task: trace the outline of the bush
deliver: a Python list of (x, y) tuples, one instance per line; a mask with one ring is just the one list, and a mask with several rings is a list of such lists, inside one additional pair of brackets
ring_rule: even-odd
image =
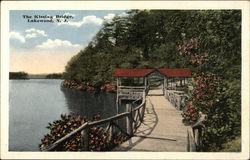
[(240, 101), (241, 97), (240, 92), (240, 80), (223, 80), (219, 78), (214, 74), (206, 70), (206, 66), (209, 66), (209, 60), (208, 54), (199, 54), (197, 47), (197, 42), (192, 40), (190, 41), (184, 42), (183, 46), (179, 46), (180, 55), (183, 55), (189, 57), (188, 59), (192, 65), (196, 68), (196, 72), (193, 75), (194, 80), (190, 87), (189, 85), (190, 93), (190, 97), (185, 106), (182, 114), (183, 118), (183, 122), (190, 124), (194, 124), (198, 120), (200, 112), (206, 115), (206, 120), (204, 123), (205, 127), (202, 138), (202, 151), (218, 151), (222, 149), (222, 144), (231, 140), (240, 135), (241, 131), (241, 108)]
[(91, 85), (90, 83), (86, 82), (78, 82), (74, 80), (64, 80), (62, 83), (62, 87), (68, 88), (75, 89), (83, 91), (93, 91), (97, 93), (101, 91), (114, 92), (116, 91), (116, 86), (110, 83), (104, 83), (106, 84), (98, 83), (94, 84), (96, 85)]
[(222, 147), (222, 149), (218, 151), (223, 152), (241, 152), (241, 139), (242, 138), (238, 137), (237, 138), (233, 140), (223, 144)]
[[(59, 120), (55, 120), (53, 123), (49, 123), (48, 129), (50, 129), (50, 133), (44, 136), (45, 137), (41, 140), (42, 142), (39, 146), (40, 150), (44, 150), (50, 146), (55, 142), (73, 131), (78, 128), (83, 124), (89, 120), (87, 120), (82, 118), (78, 116), (78, 117), (72, 115), (68, 115), (64, 114), (66, 115), (61, 115), (61, 119)], [(105, 133), (103, 128), (95, 126), (94, 126), (89, 129), (89, 136), (88, 134), (89, 139), (88, 141), (89, 151), (105, 151), (110, 150), (115, 146), (122, 143), (123, 142), (128, 139), (128, 137), (123, 135), (120, 133), (113, 135), (111, 139), (109, 134)], [(81, 140), (82, 138), (80, 133), (78, 133), (72, 138), (63, 143), (60, 147), (56, 148), (56, 151), (82, 151)], [(93, 117), (91, 121), (94, 121), (99, 119), (97, 117)]]

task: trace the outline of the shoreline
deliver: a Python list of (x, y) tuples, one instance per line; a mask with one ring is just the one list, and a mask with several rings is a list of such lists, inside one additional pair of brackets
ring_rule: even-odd
[(61, 83), (61, 87), (66, 88), (78, 90), (82, 91), (86, 91), (103, 92), (116, 92), (117, 89), (116, 86), (111, 83), (104, 83), (103, 85), (97, 86), (92, 85), (88, 82), (77, 82), (73, 80), (63, 80)]

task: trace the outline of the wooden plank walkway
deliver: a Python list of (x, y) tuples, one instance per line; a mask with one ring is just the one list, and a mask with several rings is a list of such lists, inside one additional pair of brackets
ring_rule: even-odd
[(150, 96), (147, 96), (146, 101), (146, 109), (145, 114), (144, 121), (139, 128), (135, 134), (135, 136), (130, 139), (114, 149), (114, 151), (154, 151), (177, 152), (187, 152), (187, 127), (182, 124), (181, 111), (176, 110), (174, 106), (163, 96), (159, 96), (162, 92), (162, 90), (151, 90), (149, 93)]

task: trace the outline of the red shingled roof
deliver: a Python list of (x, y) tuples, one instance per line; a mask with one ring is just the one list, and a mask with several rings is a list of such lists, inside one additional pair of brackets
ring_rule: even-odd
[(120, 77), (143, 77), (152, 72), (155, 69), (122, 69), (118, 68), (116, 69), (115, 70), (115, 75), (113, 76)]
[(143, 77), (156, 70), (163, 74), (164, 75), (168, 77), (191, 77), (191, 70), (188, 68), (183, 68), (165, 69), (123, 69), (118, 68), (114, 70), (116, 71), (115, 72), (114, 76), (119, 77)]

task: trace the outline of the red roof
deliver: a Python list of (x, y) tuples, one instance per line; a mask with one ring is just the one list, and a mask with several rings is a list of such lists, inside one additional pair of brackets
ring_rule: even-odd
[(122, 69), (118, 68), (116, 69), (115, 70), (115, 75), (113, 76), (120, 77), (143, 77), (152, 72), (155, 69)]
[(191, 70), (188, 68), (181, 68), (163, 69), (123, 69), (117, 68), (116, 70), (115, 68), (115, 72), (114, 76), (119, 77), (143, 77), (156, 70), (158, 71), (167, 77), (191, 77)]

